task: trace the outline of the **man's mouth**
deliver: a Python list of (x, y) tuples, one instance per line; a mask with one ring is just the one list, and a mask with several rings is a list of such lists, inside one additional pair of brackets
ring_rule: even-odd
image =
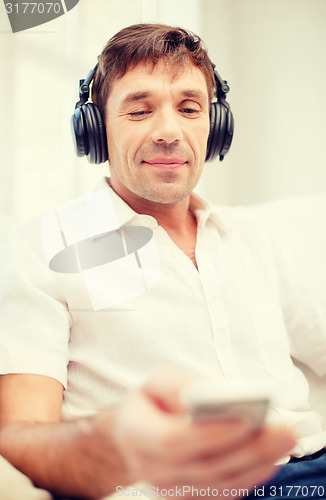
[(158, 157), (142, 162), (156, 168), (170, 170), (180, 168), (188, 162), (180, 158), (174, 157)]

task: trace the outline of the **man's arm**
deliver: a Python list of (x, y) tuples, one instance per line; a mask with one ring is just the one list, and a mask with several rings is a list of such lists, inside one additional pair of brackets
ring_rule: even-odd
[(111, 411), (99, 416), (60, 422), (63, 390), (62, 385), (54, 379), (42, 376), (21, 374), (0, 376), (0, 453), (16, 467), (32, 479), (35, 484), (58, 494), (78, 496), (85, 498), (98, 498), (112, 491), (116, 482), (122, 485), (132, 482), (132, 478), (127, 475), (122, 459), (111, 437)]
[[(294, 439), (286, 429), (268, 429), (254, 433), (249, 424), (242, 421), (232, 421), (192, 422), (187, 419), (179, 400), (179, 391), (189, 380), (187, 375), (169, 368), (154, 374), (142, 388), (129, 394), (119, 406), (112, 410), (93, 417), (77, 419), (69, 422), (58, 422), (58, 416), (62, 398), (62, 386), (51, 379), (46, 380), (42, 377), (20, 375), (3, 377), (1, 381), (1, 402), (3, 425), (0, 435), (0, 451), (10, 462), (27, 475), (38, 485), (59, 494), (95, 499), (114, 492), (116, 487), (144, 480), (160, 488), (166, 488), (191, 484), (197, 488), (251, 488), (269, 479), (275, 471), (274, 463), (294, 446)], [(30, 408), (30, 401), (40, 399), (34, 413)], [(28, 382), (30, 395), (20, 389), (20, 380), (25, 387)], [(43, 392), (35, 396), (40, 386)]]

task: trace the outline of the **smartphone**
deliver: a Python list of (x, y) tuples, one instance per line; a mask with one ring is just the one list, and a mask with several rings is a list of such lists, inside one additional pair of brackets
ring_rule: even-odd
[(251, 421), (254, 430), (258, 430), (263, 427), (266, 415), (270, 402), (270, 398), (268, 394), (263, 391), (256, 389), (246, 389), (242, 388), (238, 390), (232, 389), (220, 389), (214, 387), (195, 385), (183, 389), (180, 395), (181, 402), (186, 408), (190, 416), (194, 420), (223, 419), (244, 418)]

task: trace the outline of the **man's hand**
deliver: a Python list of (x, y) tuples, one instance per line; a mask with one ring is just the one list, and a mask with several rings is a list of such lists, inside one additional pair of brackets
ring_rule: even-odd
[(144, 386), (128, 395), (117, 407), (94, 416), (63, 422), (59, 421), (62, 396), (62, 387), (50, 378), (27, 375), (5, 376), (0, 379), (0, 403), (2, 415), (2, 426), (0, 432), (0, 453), (20, 470), (30, 477), (35, 484), (61, 495), (91, 499), (97, 499), (116, 491), (116, 486), (126, 486), (139, 481), (145, 481), (159, 489), (190, 485), (196, 488), (238, 489), (251, 488), (268, 480), (276, 470), (273, 464), (294, 446), (293, 436), (285, 429), (265, 429), (256, 433), (245, 421), (221, 421), (193, 422), (188, 418), (179, 398), (180, 390), (195, 379), (193, 375), (167, 367), (152, 374)]
[(116, 411), (112, 421), (112, 436), (125, 462), (128, 471), (134, 481), (144, 480), (160, 489), (168, 489), (190, 485), (198, 489), (239, 490), (246, 489), (250, 490), (270, 479), (277, 469), (274, 464), (294, 447), (295, 441), (290, 431), (284, 428), (267, 428), (257, 432), (253, 430), (249, 422), (241, 420), (191, 421), (187, 416), (179, 398), (180, 390), (194, 380), (193, 376), (168, 367), (155, 372), (142, 389), (130, 395)]

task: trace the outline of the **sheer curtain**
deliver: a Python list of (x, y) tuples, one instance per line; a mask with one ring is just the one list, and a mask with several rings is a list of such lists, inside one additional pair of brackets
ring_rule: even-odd
[(325, 191), (326, 115), (325, 89), (326, 85), (326, 2), (321, 0), (188, 0), (82, 0), (69, 13), (49, 23), (24, 32), (12, 34), (3, 3), (0, 7), (1, 112), (0, 129), (0, 213), (29, 217), (49, 209), (63, 201), (93, 189), (99, 178), (108, 173), (108, 165), (92, 166), (86, 160), (75, 157), (71, 141), (70, 118), (78, 97), (78, 83), (96, 63), (96, 57), (109, 37), (126, 25), (141, 22), (161, 22), (184, 26), (200, 34), (205, 41), (222, 77), (228, 80), (231, 88), (229, 99), (236, 119), (236, 132), (230, 153), (222, 163), (207, 164), (198, 190), (216, 202), (229, 203), (249, 203), (273, 198)]

